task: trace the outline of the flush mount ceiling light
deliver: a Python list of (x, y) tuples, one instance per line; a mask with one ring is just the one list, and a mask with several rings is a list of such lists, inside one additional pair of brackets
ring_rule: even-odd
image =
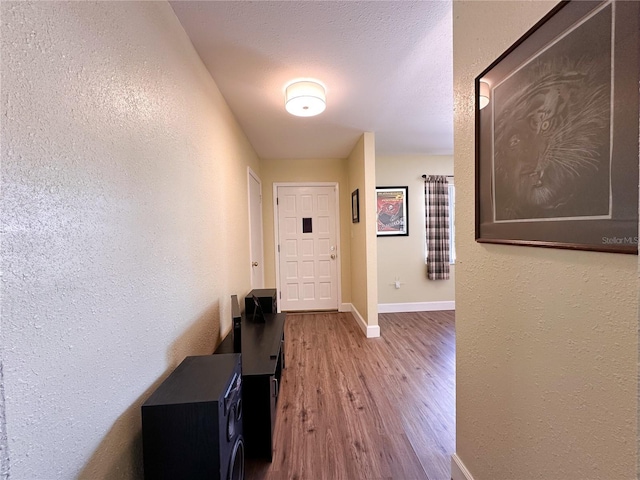
[(301, 81), (296, 81), (288, 85), (285, 90), (285, 106), (287, 111), (291, 114), (296, 116), (307, 117), (318, 115), (324, 111), (326, 107), (326, 98), (324, 86), (317, 81), (313, 80), (305, 80)]
[(483, 80), (479, 80), (479, 108), (482, 109), (488, 105), (490, 100), (490, 87), (488, 83)]

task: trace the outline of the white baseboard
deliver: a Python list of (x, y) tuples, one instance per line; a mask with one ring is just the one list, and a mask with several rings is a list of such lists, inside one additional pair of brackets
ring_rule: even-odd
[(378, 305), (378, 313), (390, 313), (413, 312), (432, 311), (455, 310), (455, 301), (439, 301), (437, 302), (424, 302), (402, 303), (387, 303)]
[(352, 310), (352, 305), (349, 303), (343, 303), (339, 305), (339, 307), (338, 311), (341, 312), (351, 312)]
[(367, 330), (366, 337), (369, 338), (376, 338), (380, 337), (380, 329), (379, 325), (374, 325), (376, 326), (367, 326)]
[(464, 464), (460, 458), (454, 453), (451, 458), (451, 480), (474, 480), (473, 477)]
[(361, 329), (367, 338), (375, 338), (380, 337), (380, 329), (379, 325), (370, 326), (367, 323), (358, 311), (356, 307), (350, 304), (350, 310), (352, 314), (358, 325)]

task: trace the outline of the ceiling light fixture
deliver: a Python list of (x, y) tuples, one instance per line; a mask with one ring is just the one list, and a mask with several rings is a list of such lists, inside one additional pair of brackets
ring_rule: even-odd
[(483, 80), (479, 80), (479, 109), (482, 109), (488, 105), (490, 100), (490, 87), (488, 83)]
[(324, 86), (315, 80), (304, 80), (302, 81), (296, 81), (286, 86), (285, 93), (285, 106), (287, 111), (291, 114), (296, 116), (307, 117), (318, 115), (324, 111), (326, 107), (326, 96)]

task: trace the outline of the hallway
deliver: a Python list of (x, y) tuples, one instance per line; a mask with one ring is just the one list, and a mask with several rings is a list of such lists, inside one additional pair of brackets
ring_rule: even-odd
[(455, 333), (453, 312), (380, 314), (381, 338), (366, 340), (349, 314), (341, 313), (313, 314), (288, 314), (286, 330), (286, 362), (275, 430), (275, 450), (272, 464), (251, 460), (247, 462), (247, 480), (348, 480), (399, 480), (448, 480), (450, 476), (450, 458), (455, 448)]

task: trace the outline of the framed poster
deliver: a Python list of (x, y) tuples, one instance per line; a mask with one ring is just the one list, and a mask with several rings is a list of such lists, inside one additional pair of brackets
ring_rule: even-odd
[(377, 216), (377, 236), (409, 236), (408, 223), (408, 186), (401, 187), (376, 187)]
[[(640, 40), (640, 2), (570, 0), (556, 7), (475, 79), (476, 99), (476, 240), (480, 242), (513, 244), (638, 254), (638, 163)], [(480, 91), (488, 105), (480, 107)]]
[(352, 194), (352, 223), (359, 223), (359, 189), (356, 189)]

